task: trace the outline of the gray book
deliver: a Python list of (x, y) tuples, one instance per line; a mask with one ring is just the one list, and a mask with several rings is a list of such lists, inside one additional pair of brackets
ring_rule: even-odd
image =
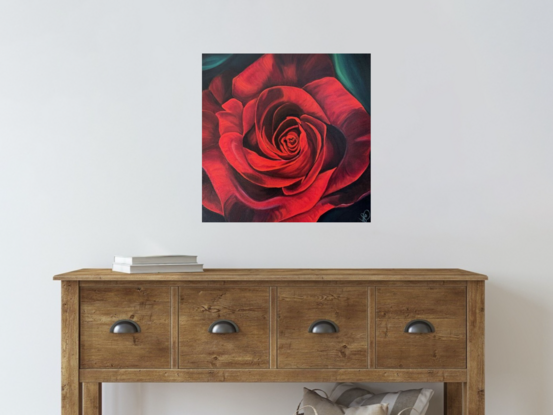
[(114, 263), (112, 270), (118, 272), (133, 274), (146, 273), (168, 273), (191, 272), (203, 272), (203, 264), (159, 264), (137, 265), (130, 265), (126, 264)]
[(183, 255), (167, 255), (165, 256), (115, 256), (114, 263), (131, 265), (152, 264), (193, 264), (197, 263), (197, 256)]

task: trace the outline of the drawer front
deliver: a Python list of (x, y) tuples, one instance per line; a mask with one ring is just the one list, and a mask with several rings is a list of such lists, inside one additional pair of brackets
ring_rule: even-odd
[[(268, 288), (180, 288), (179, 317), (179, 338), (180, 342), (179, 363), (179, 368), (269, 368), (269, 313), (270, 297)], [(211, 325), (218, 320), (231, 320), (238, 328), (238, 333), (222, 334), (214, 334), (209, 331)]]
[[(81, 287), (81, 294), (80, 329), (81, 335), (81, 368), (169, 368), (171, 352), (170, 345), (170, 311), (171, 305), (170, 288), (142, 288), (138, 287), (128, 288), (94, 288)], [(110, 332), (112, 325), (119, 320), (128, 320), (136, 322), (140, 328), (140, 332), (134, 333), (115, 334)]]
[[(311, 287), (291, 288), (278, 288), (278, 368), (367, 368), (368, 362), (368, 339), (367, 335), (368, 313), (368, 292), (366, 287)], [(317, 320), (330, 320), (338, 326), (338, 333), (310, 334), (309, 329)]]
[[(377, 368), (466, 368), (466, 287), (440, 287), (398, 288), (376, 288), (376, 362)], [(420, 319), (430, 322), (434, 326), (435, 332), (422, 334), (404, 333), (405, 328), (411, 321)]]

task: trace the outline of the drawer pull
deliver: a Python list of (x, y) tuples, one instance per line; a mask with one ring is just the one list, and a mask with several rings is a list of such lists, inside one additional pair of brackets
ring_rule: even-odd
[(140, 326), (135, 322), (131, 320), (119, 320), (112, 325), (110, 329), (110, 333), (119, 334), (125, 334), (140, 333), (141, 331)]
[(213, 334), (227, 334), (238, 333), (239, 329), (237, 325), (232, 321), (228, 320), (217, 320), (210, 325), (208, 331)]
[(330, 320), (317, 320), (311, 324), (308, 330), (309, 333), (318, 334), (322, 334), (335, 333), (339, 332), (339, 328), (337, 324)]
[(419, 334), (434, 333), (435, 329), (431, 322), (426, 320), (422, 320), (418, 319), (419, 320), (414, 320), (408, 323), (405, 327), (404, 332), (412, 334)]

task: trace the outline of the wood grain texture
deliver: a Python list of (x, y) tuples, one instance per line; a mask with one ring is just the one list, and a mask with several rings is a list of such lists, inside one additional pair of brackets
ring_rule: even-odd
[(179, 369), (179, 304), (179, 287), (172, 287), (171, 290), (171, 369)]
[[(461, 382), (462, 388), (462, 397), (463, 403), (462, 408), (463, 406), (463, 410), (462, 414), (464, 415), (468, 415), (467, 398), (467, 382), (463, 382), (462, 384)], [(467, 380), (468, 378), (468, 372), (467, 374)]]
[(83, 384), (83, 415), (102, 415), (102, 387), (101, 383), (93, 382), (87, 382)]
[(449, 382), (444, 384), (444, 415), (463, 415), (463, 402), (462, 383), (453, 383)]
[[(171, 368), (171, 288), (144, 288), (140, 287), (128, 288), (86, 288), (82, 287), (81, 292), (81, 368)], [(117, 320), (128, 319), (135, 321), (141, 328), (141, 332), (133, 334), (116, 334), (110, 333), (110, 328)]]
[[(367, 368), (368, 362), (367, 348), (368, 344), (367, 328), (368, 324), (367, 311), (368, 289), (356, 287), (334, 287), (328, 288), (318, 287), (279, 288), (278, 293), (278, 368)], [(339, 326), (339, 332), (330, 334), (309, 334), (308, 329), (313, 322), (320, 319), (330, 319)]]
[(466, 381), (466, 370), (386, 370), (354, 369), (219, 369), (192, 369), (170, 370), (106, 369), (102, 370), (94, 369), (88, 369), (80, 371), (81, 381), (86, 382), (93, 382), (101, 380), (105, 382), (462, 382)]
[(376, 290), (373, 286), (368, 289), (368, 337), (369, 341), (368, 348), (368, 367), (372, 369), (376, 368)]
[(277, 343), (278, 335), (278, 301), (277, 297), (278, 293), (278, 287), (271, 287), (270, 290), (270, 368), (275, 369), (278, 367), (278, 341)]
[[(179, 362), (181, 368), (269, 368), (269, 309), (270, 301), (268, 288), (222, 288), (180, 288), (180, 326), (179, 330), (180, 346), (180, 355)], [(208, 329), (213, 322), (220, 319), (229, 319), (239, 326), (239, 333), (220, 335), (209, 333)]]
[[(377, 328), (376, 339), (376, 368), (403, 368), (408, 369), (423, 368), (466, 368), (466, 287), (424, 287), (422, 288), (376, 288), (376, 324)], [(411, 321), (416, 319), (422, 319), (430, 321), (436, 329), (436, 333), (426, 334), (414, 334), (404, 333), (405, 326)]]
[(124, 280), (80, 280), (81, 287), (134, 287), (138, 285), (145, 287), (172, 287), (177, 286), (196, 287), (274, 287), (275, 285), (284, 287), (288, 286), (292, 287), (335, 286), (385, 287), (409, 287), (432, 286), (467, 286), (467, 281), (457, 280), (444, 280), (440, 281), (430, 280), (418, 280), (410, 281), (400, 280), (396, 281), (378, 280), (296, 280), (291, 278), (283, 279), (279, 281), (269, 280), (256, 280), (252, 277), (244, 280), (233, 280), (229, 281), (221, 280), (205, 280), (181, 281), (175, 280), (171, 281), (151, 280), (137, 281), (128, 279)]
[(205, 281), (214, 280), (237, 281), (254, 279), (258, 281), (283, 281), (291, 279), (312, 281), (319, 280), (352, 280), (388, 280), (392, 281), (397, 280), (401, 281), (418, 280), (426, 281), (439, 280), (456, 280), (467, 281), (488, 279), (484, 275), (458, 269), (207, 269), (199, 273), (167, 273), (145, 274), (128, 274), (115, 272), (110, 269), (84, 269), (57, 275), (54, 280), (78, 280), (145, 281), (149, 280), (158, 281)]
[(468, 286), (468, 293), (467, 297), (468, 309), (468, 348), (467, 352), (468, 368), (468, 381), (466, 387), (466, 413), (472, 415), (484, 415), (485, 411), (485, 362), (484, 358), (485, 340), (485, 287), (483, 282), (471, 282)]
[(63, 281), (61, 289), (62, 316), (61, 363), (61, 368), (62, 372), (61, 377), (62, 382), (61, 389), (61, 415), (81, 415), (81, 386), (79, 382), (79, 283), (76, 281)]

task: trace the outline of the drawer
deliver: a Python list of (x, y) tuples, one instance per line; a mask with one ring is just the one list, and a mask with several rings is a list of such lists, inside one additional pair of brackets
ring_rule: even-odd
[[(394, 287), (396, 288), (376, 288), (376, 362), (377, 368), (466, 368), (466, 287), (440, 287), (406, 288)], [(436, 329), (434, 333), (416, 334), (403, 332), (410, 322), (417, 319), (426, 320)]]
[[(170, 309), (171, 305), (170, 288), (142, 288), (138, 287), (128, 288), (93, 288), (81, 287), (80, 335), (81, 339), (81, 368), (169, 368), (171, 352), (170, 345)], [(119, 320), (133, 320), (140, 328), (140, 332), (134, 333), (115, 334), (110, 332), (112, 325)]]
[[(347, 287), (305, 287), (291, 288), (278, 288), (278, 368), (367, 368), (368, 362), (368, 338), (367, 334), (368, 316), (368, 293), (367, 288)], [(338, 332), (317, 334), (309, 332), (310, 326), (320, 320), (330, 320), (338, 326)]]
[[(179, 368), (269, 368), (269, 312), (270, 297), (268, 288), (180, 288), (179, 315), (179, 339), (180, 343), (179, 358)], [(237, 326), (238, 332), (234, 333), (216, 334), (209, 331), (213, 324), (220, 320), (229, 320)], [(218, 327), (223, 328), (229, 325), (222, 322)]]

